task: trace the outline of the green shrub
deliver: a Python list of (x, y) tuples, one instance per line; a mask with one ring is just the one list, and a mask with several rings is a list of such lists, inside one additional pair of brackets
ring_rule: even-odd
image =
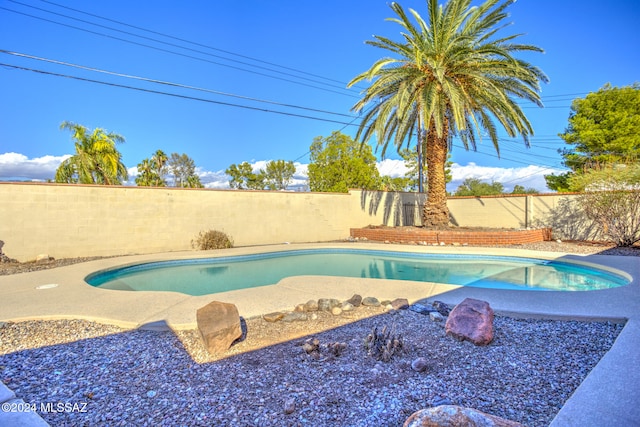
[(221, 249), (232, 248), (233, 246), (233, 239), (223, 232), (216, 230), (209, 230), (207, 231), (201, 231), (196, 238), (191, 241), (191, 244), (194, 249), (203, 250)]

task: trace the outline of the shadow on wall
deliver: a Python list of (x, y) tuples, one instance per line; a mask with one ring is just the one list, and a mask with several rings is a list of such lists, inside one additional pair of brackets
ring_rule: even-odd
[(586, 217), (576, 200), (567, 198), (559, 199), (556, 207), (550, 208), (544, 216), (533, 221), (533, 227), (548, 227), (553, 229), (553, 239), (594, 241), (595, 240), (603, 240), (603, 236), (595, 223)]
[[(415, 217), (414, 212), (407, 206), (412, 204), (402, 198), (401, 193), (393, 192), (387, 192), (366, 190), (362, 190), (361, 195), (361, 207), (363, 211), (367, 211), (370, 216), (379, 216), (378, 210), (382, 207), (382, 224), (390, 226), (414, 225)], [(417, 201), (412, 205), (414, 210), (417, 208)]]

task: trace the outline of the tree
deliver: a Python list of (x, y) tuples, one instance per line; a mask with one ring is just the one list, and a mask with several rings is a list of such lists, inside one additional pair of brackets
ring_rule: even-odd
[(144, 186), (165, 187), (167, 184), (165, 178), (167, 171), (167, 166), (168, 156), (161, 150), (157, 150), (150, 159), (144, 159), (137, 167), (139, 173), (135, 180), (136, 184), (139, 186)]
[(504, 187), (502, 183), (494, 181), (490, 184), (483, 182), (477, 178), (466, 178), (463, 182), (457, 189), (454, 195), (457, 196), (477, 196), (498, 195), (503, 193)]
[(195, 162), (190, 157), (185, 154), (172, 153), (167, 162), (168, 168), (174, 179), (173, 187), (190, 188), (202, 188), (203, 186), (198, 175), (196, 173), (196, 169)]
[(391, 142), (398, 148), (411, 143), (412, 135), (417, 134), (416, 143), (418, 150), (426, 154), (428, 179), (427, 201), (423, 214), (425, 227), (447, 227), (449, 222), (444, 167), (453, 136), (459, 137), (466, 149), (476, 148), (476, 141), (484, 132), (488, 135), (499, 154), (498, 137), (495, 119), (511, 137), (521, 134), (526, 146), (534, 130), (520, 107), (513, 98), (521, 98), (541, 106), (539, 92), (541, 83), (548, 79), (540, 69), (512, 55), (524, 51), (542, 52), (541, 48), (513, 42), (519, 35), (495, 36), (504, 26), (503, 20), (508, 16), (505, 10), (513, 1), (488, 0), (476, 7), (470, 7), (471, 0), (450, 0), (443, 6), (439, 6), (436, 0), (427, 0), (428, 22), (415, 11), (410, 9), (415, 25), (411, 21), (401, 6), (395, 2), (390, 5), (398, 18), (389, 19), (403, 27), (403, 42), (397, 42), (378, 35), (366, 43), (393, 53), (394, 57), (386, 57), (375, 62), (370, 69), (355, 77), (348, 85), (352, 86), (364, 80), (372, 81), (361, 100), (352, 107), (357, 112), (365, 111), (355, 139), (366, 142), (375, 134), (378, 145), (383, 145), (383, 154)]
[(292, 161), (277, 160), (275, 161), (271, 161), (266, 164), (265, 178), (266, 186), (271, 190), (285, 190), (290, 183), (292, 178), (295, 173), (296, 169)]
[(271, 190), (285, 190), (290, 183), (296, 169), (292, 161), (276, 160), (271, 160), (266, 165), (266, 170), (261, 169), (255, 174), (252, 167), (248, 162), (244, 162), (239, 165), (233, 164), (225, 171), (231, 178), (229, 182), (231, 188), (238, 189), (246, 189), (263, 190), (267, 188)]
[(84, 126), (68, 121), (64, 121), (59, 128), (71, 131), (75, 146), (75, 154), (62, 162), (56, 171), (55, 181), (61, 183), (99, 184), (106, 185), (121, 185), (128, 177), (127, 169), (122, 160), (121, 154), (116, 147), (116, 143), (121, 143), (125, 141), (124, 137), (115, 133), (108, 133), (99, 127), (91, 131)]
[(385, 175), (381, 177), (381, 190), (386, 191), (398, 192), (402, 192), (406, 191), (410, 186), (410, 179), (406, 177), (393, 177)]
[(560, 192), (566, 192), (571, 191), (569, 187), (569, 178), (574, 174), (570, 172), (565, 172), (565, 173), (558, 175), (553, 174), (544, 176), (546, 183), (547, 187), (552, 190)]
[(380, 176), (376, 164), (376, 159), (369, 145), (356, 143), (351, 137), (336, 131), (326, 138), (316, 137), (310, 147), (310, 163), (308, 167), (309, 186), (311, 191), (332, 192), (341, 192), (346, 193), (351, 188), (375, 190), (380, 187)]
[(262, 190), (266, 187), (264, 171), (261, 171), (256, 174), (249, 163), (245, 161), (239, 165), (233, 164), (224, 172), (231, 177), (229, 184), (232, 189), (245, 189)]
[(525, 188), (524, 186), (520, 185), (515, 185), (512, 191), (512, 194), (538, 194), (539, 192), (534, 188)]
[(574, 148), (563, 150), (563, 154), (565, 165), (575, 171), (590, 168), (594, 165), (609, 165), (617, 163), (626, 163), (640, 160), (640, 82), (620, 89), (607, 84), (597, 92), (588, 94), (584, 99), (576, 99), (572, 103), (568, 126), (563, 134), (558, 134), (562, 139)]
[(608, 84), (596, 92), (589, 93), (585, 98), (575, 99), (572, 104), (567, 127), (563, 133), (558, 135), (571, 147), (560, 150), (564, 160), (564, 164), (571, 170), (565, 174), (544, 176), (550, 189), (558, 191), (573, 191), (568, 184), (568, 180), (575, 175), (579, 175), (595, 167), (617, 164), (628, 164), (640, 161), (640, 82), (619, 89)]

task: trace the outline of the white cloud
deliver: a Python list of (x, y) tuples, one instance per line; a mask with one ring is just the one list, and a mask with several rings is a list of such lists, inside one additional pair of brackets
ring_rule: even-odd
[(389, 176), (393, 178), (400, 177), (404, 177), (408, 169), (405, 164), (404, 160), (398, 160), (386, 159), (377, 163), (377, 167), (379, 171), (382, 176)]
[(455, 191), (462, 182), (468, 178), (476, 178), (489, 183), (494, 182), (499, 182), (503, 184), (507, 192), (511, 191), (515, 185), (520, 185), (526, 188), (533, 188), (541, 192), (549, 191), (546, 185), (544, 175), (564, 173), (564, 170), (533, 165), (516, 168), (507, 168), (480, 166), (472, 162), (465, 165), (461, 165), (454, 163), (451, 168), (452, 180), (448, 185), (449, 191)]
[(60, 163), (72, 155), (54, 156), (47, 155), (42, 157), (30, 159), (25, 155), (13, 152), (8, 153), (0, 154), (0, 180), (15, 180), (44, 181), (54, 178), (56, 169), (59, 167)]
[(196, 167), (196, 173), (199, 177), (201, 182), (205, 188), (216, 189), (222, 189), (229, 188), (229, 178), (223, 170), (217, 171), (206, 171), (199, 167)]

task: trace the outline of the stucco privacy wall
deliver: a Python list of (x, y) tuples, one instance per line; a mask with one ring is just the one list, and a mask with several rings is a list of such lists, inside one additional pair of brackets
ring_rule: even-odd
[[(33, 260), (39, 254), (45, 253), (56, 258), (134, 254), (189, 250), (191, 240), (201, 231), (212, 229), (221, 230), (232, 236), (237, 246), (259, 245), (287, 242), (309, 242), (339, 240), (349, 236), (349, 229), (373, 224), (407, 225), (408, 212), (413, 208), (415, 224), (419, 224), (418, 206), (424, 202), (424, 196), (413, 193), (391, 193), (372, 191), (352, 191), (348, 194), (309, 193), (132, 187), (69, 185), (46, 183), (0, 183), (0, 240), (5, 242), (3, 253), (20, 261)], [(459, 226), (479, 226), (519, 228), (542, 221), (565, 198), (558, 196), (532, 197), (454, 198), (448, 200), (452, 218)]]

